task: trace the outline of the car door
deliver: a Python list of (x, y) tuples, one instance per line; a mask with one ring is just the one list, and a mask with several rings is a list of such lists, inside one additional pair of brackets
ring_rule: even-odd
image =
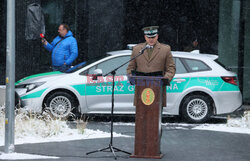
[[(88, 111), (91, 113), (110, 113), (111, 107), (112, 84), (112, 76), (110, 73), (108, 76), (104, 76), (111, 71), (130, 59), (130, 58), (129, 54), (128, 56), (123, 56), (113, 57), (98, 64), (89, 69), (88, 72), (89, 75), (94, 74), (94, 70), (97, 69), (101, 69), (103, 73), (103, 76), (100, 76), (99, 76), (97, 81), (91, 80), (93, 84), (87, 83), (86, 86), (86, 99)], [(127, 64), (122, 67), (116, 71), (115, 81), (114, 96), (114, 113), (130, 113), (134, 111), (133, 102), (134, 87), (129, 84), (127, 80), (126, 71), (127, 65), (129, 64)]]
[(163, 109), (163, 112), (166, 114), (178, 114), (178, 108), (176, 105), (180, 99), (179, 99), (182, 94), (182, 93), (186, 86), (189, 82), (190, 79), (189, 74), (187, 69), (184, 65), (182, 59), (177, 57), (174, 57), (174, 59), (176, 67), (176, 73), (173, 79), (170, 83), (170, 86), (167, 86), (167, 107)]

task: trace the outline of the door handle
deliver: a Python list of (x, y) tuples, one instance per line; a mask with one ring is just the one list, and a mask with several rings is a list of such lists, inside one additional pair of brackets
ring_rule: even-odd
[(172, 81), (179, 83), (184, 82), (187, 80), (185, 79), (176, 79)]

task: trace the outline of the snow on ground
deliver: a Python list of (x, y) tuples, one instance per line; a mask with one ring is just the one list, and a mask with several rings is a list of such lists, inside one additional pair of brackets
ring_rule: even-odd
[[(227, 123), (225, 124), (197, 124), (179, 123), (162, 123), (163, 128), (170, 129), (175, 129), (194, 130), (204, 130), (215, 131), (226, 132), (235, 133), (250, 134), (250, 111), (247, 111), (243, 114), (245, 115), (241, 118), (228, 118)], [(135, 123), (121, 123), (117, 122), (119, 123), (114, 123), (115, 126), (135, 126)]]
[(226, 124), (205, 124), (198, 126), (191, 129), (200, 130), (204, 130), (215, 131), (224, 132), (237, 133), (246, 134), (250, 134), (250, 130), (249, 128), (241, 127), (231, 127)]
[[(47, 114), (41, 116), (24, 112), (25, 111), (16, 111), (15, 124), (15, 145), (20, 144), (40, 143), (51, 142), (58, 142), (74, 140), (92, 139), (101, 138), (105, 138), (110, 137), (110, 133), (98, 130), (94, 130), (86, 128), (87, 122), (79, 120), (76, 121), (76, 128), (70, 128), (66, 121), (58, 119), (53, 119)], [(0, 160), (14, 160), (21, 159), (25, 160), (32, 159), (59, 159), (58, 157), (50, 156), (44, 156), (31, 154), (13, 153), (6, 154), (0, 152)], [(4, 146), (5, 120), (5, 115), (3, 110), (0, 110), (0, 146)], [(115, 137), (131, 137), (129, 136), (114, 132), (113, 135)]]
[(209, 123), (203, 124), (194, 124), (176, 123), (166, 123), (162, 125), (166, 127), (166, 128), (183, 129), (202, 130), (217, 131), (222, 132), (237, 133), (246, 134), (250, 134), (250, 111), (245, 111), (242, 118), (227, 118), (227, 123), (225, 124), (207, 124)]
[(228, 118), (227, 123), (228, 124), (203, 124), (199, 126), (193, 128), (193, 129), (200, 130), (206, 130), (217, 131), (224, 132), (237, 133), (250, 134), (250, 111), (245, 111), (242, 118)]
[[(85, 129), (85, 131), (83, 134), (79, 133), (77, 129), (65, 129), (59, 134), (54, 136), (46, 137), (46, 138), (37, 136), (27, 135), (22, 137), (16, 138), (15, 139), (15, 144), (19, 144), (36, 143), (55, 142), (69, 141), (73, 140), (92, 139), (101, 138), (105, 138), (110, 137), (110, 133), (97, 130)], [(113, 135), (115, 137), (130, 137), (130, 136), (117, 133), (114, 132)], [(0, 146), (3, 146), (4, 144), (4, 137), (1, 137), (0, 140)]]
[(7, 154), (5, 153), (1, 153), (0, 155), (0, 159), (3, 160), (19, 160), (23, 159), (21, 160), (36, 159), (59, 159), (59, 157), (49, 156), (35, 155), (31, 154), (17, 153), (11, 153)]
[[(73, 140), (94, 139), (99, 138), (105, 138), (110, 137), (110, 133), (97, 130), (85, 129), (83, 134), (78, 130), (80, 129), (71, 129), (68, 127), (64, 127), (59, 134), (47, 137), (39, 136), (35, 136), (31, 134), (20, 137), (21, 136), (15, 138), (15, 144), (34, 143), (56, 142), (68, 141)], [(31, 159), (59, 159), (58, 157), (50, 156), (33, 155), (29, 154), (15, 153), (11, 153), (7, 154), (3, 153), (0, 156), (0, 160), (15, 160), (22, 159), (26, 160)], [(117, 133), (114, 132), (113, 135), (115, 137), (129, 137), (131, 136), (124, 135)], [(0, 146), (4, 146), (4, 139), (2, 136), (0, 139)]]
[[(76, 128), (70, 128), (66, 121), (58, 119), (54, 119), (50, 117), (51, 116), (47, 114), (41, 115), (43, 116), (27, 113), (24, 111), (17, 111), (15, 119), (15, 144), (34, 143), (55, 142), (86, 139), (101, 138), (110, 137), (110, 133), (98, 130), (92, 130), (87, 128), (87, 122), (82, 121), (80, 120), (76, 120)], [(4, 112), (0, 110), (0, 146), (4, 146), (4, 133), (5, 129), (4, 120)], [(123, 135), (118, 133), (113, 133), (113, 137), (128, 137), (127, 135)]]
[[(42, 136), (35, 135), (32, 133), (21, 136), (17, 134), (16, 133), (15, 140), (15, 144), (36, 143), (54, 142), (58, 142), (74, 140), (92, 139), (101, 138), (105, 138), (110, 137), (110, 133), (101, 131), (99, 130), (84, 129), (83, 133), (82, 130), (76, 129), (72, 129), (67, 126), (65, 126), (61, 128), (59, 133), (58, 134), (46, 137)], [(21, 159), (25, 160), (32, 159), (59, 159), (58, 157), (50, 156), (45, 156), (30, 154), (15, 153), (11, 153), (7, 154), (3, 153), (0, 156), (0, 160), (17, 160)], [(131, 136), (124, 135), (117, 133), (114, 132), (113, 135), (115, 137), (129, 137)], [(0, 137), (0, 146), (4, 146), (4, 138), (2, 134)]]
[[(27, 135), (22, 137), (16, 138), (15, 139), (15, 144), (34, 143), (57, 142), (68, 141), (73, 140), (92, 139), (101, 138), (105, 138), (110, 137), (110, 133), (105, 132), (98, 130), (85, 129), (83, 133), (79, 133), (79, 130), (77, 129), (64, 128), (61, 132), (60, 134), (54, 136), (46, 137), (45, 138), (41, 136), (40, 137), (31, 135)], [(12, 160), (23, 159), (27, 160), (28, 159), (59, 159), (58, 157), (50, 156), (45, 156), (29, 154), (15, 153), (11, 153), (7, 154), (3, 153), (0, 156), (0, 160)], [(130, 136), (120, 134), (118, 133), (113, 133), (114, 138), (115, 137), (128, 137)], [(4, 145), (4, 137), (0, 138), (0, 146)]]
[(135, 123), (127, 123), (119, 122), (115, 122), (114, 125), (117, 126), (135, 126)]

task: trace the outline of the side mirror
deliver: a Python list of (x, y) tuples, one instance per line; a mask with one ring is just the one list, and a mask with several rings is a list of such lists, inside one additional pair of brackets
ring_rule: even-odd
[(95, 69), (93, 72), (93, 80), (97, 80), (98, 75), (99, 76), (102, 76), (103, 72), (101, 69)]

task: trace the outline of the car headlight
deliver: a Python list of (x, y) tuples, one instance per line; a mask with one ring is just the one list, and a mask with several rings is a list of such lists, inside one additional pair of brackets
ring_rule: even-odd
[(28, 92), (40, 86), (46, 82), (37, 82), (33, 83), (25, 84), (17, 85), (16, 88), (25, 88), (28, 90), (25, 92)]

